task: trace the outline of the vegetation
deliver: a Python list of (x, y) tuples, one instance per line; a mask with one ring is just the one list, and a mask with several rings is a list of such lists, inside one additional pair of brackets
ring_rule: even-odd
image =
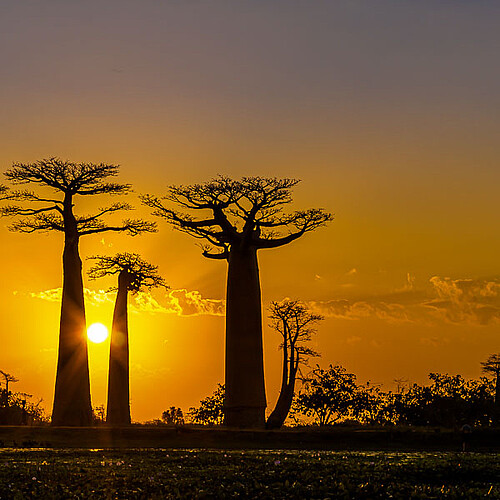
[[(195, 237), (206, 241), (203, 252), (204, 257), (228, 261), (226, 318), (225, 421), (228, 426), (249, 427), (264, 427), (266, 400), (263, 364), (261, 294), (257, 250), (281, 247), (322, 226), (332, 219), (332, 215), (321, 209), (312, 209), (290, 213), (284, 213), (284, 207), (292, 201), (291, 189), (297, 184), (298, 180), (255, 177), (249, 177), (236, 181), (224, 176), (205, 183), (186, 186), (171, 186), (163, 199), (148, 195), (143, 197), (143, 202), (153, 210), (153, 214), (164, 218), (170, 225)], [(164, 201), (196, 214), (209, 213), (196, 219), (191, 213), (183, 213), (164, 205)]]
[[(356, 375), (339, 365), (334, 366), (330, 365), (325, 369), (318, 365), (300, 380), (301, 386), (293, 401), (291, 411), (286, 422), (287, 426), (310, 425), (323, 427), (346, 422), (357, 425), (420, 426), (429, 426), (459, 429), (464, 425), (476, 427), (489, 427), (495, 424), (494, 383), (485, 377), (467, 380), (460, 375), (452, 375), (436, 373), (429, 374), (430, 383), (426, 385), (413, 384), (406, 387), (400, 387), (398, 392), (384, 391), (380, 387), (369, 383), (358, 385)], [(212, 395), (200, 401), (199, 408), (190, 408), (188, 415), (188, 422), (207, 425), (219, 425), (223, 422), (224, 402), (224, 386), (220, 384)]]
[(42, 401), (41, 399), (35, 402), (32, 395), (22, 392), (11, 392), (9, 384), (20, 381), (16, 377), (4, 371), (0, 370), (0, 374), (4, 380), (4, 387), (0, 384), (0, 425), (43, 425), (47, 423), (48, 419), (41, 405)]
[(182, 409), (174, 406), (172, 406), (167, 410), (162, 413), (162, 417), (161, 419), (163, 423), (169, 425), (169, 424), (178, 425), (184, 425), (185, 421), (184, 420), (184, 415)]
[(0, 498), (151, 498), (283, 498), (292, 499), (315, 498), (479, 498), (500, 496), (500, 456), (493, 454), (353, 452), (265, 451), (136, 450), (7, 450), (0, 450)]
[(213, 425), (221, 425), (224, 420), (225, 390), (225, 386), (219, 383), (217, 388), (212, 395), (200, 401), (200, 406), (197, 408), (191, 407), (189, 410), (188, 415), (191, 422), (196, 424)]
[(294, 402), (292, 421), (324, 426), (348, 420), (364, 424), (391, 425), (436, 426), (455, 428), (465, 425), (478, 426), (488, 426), (494, 423), (494, 385), (485, 377), (475, 380), (466, 380), (462, 376), (434, 373), (429, 374), (430, 384), (422, 386), (414, 384), (395, 393), (391, 391), (385, 392), (369, 383), (362, 385), (357, 384), (355, 375), (346, 371), (343, 367), (330, 365), (326, 370), (318, 366), (303, 379), (303, 385)]
[[(141, 233), (155, 230), (154, 224), (141, 220), (126, 219), (117, 225), (105, 223), (104, 216), (132, 208), (128, 203), (114, 203), (90, 215), (76, 215), (74, 211), (75, 197), (79, 196), (114, 195), (124, 195), (130, 191), (130, 185), (108, 182), (109, 178), (115, 177), (118, 173), (118, 166), (109, 164), (75, 163), (53, 157), (33, 163), (16, 163), (3, 174), (14, 185), (35, 185), (38, 191), (23, 190), (9, 191), (6, 197), (14, 203), (1, 208), (1, 215), (16, 218), (9, 229), (23, 233), (55, 231), (64, 234), (63, 267), (63, 283), (58, 358), (52, 420), (53, 425), (91, 425), (92, 419), (89, 378), (87, 343), (85, 332), (85, 310), (83, 289), (82, 264), (79, 253), (79, 241), (82, 236), (107, 232), (126, 232), (133, 236)], [(48, 189), (45, 194), (42, 188)]]

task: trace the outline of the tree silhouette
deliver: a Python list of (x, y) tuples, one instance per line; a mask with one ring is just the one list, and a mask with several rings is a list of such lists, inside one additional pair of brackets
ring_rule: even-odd
[(134, 253), (119, 253), (112, 257), (104, 256), (91, 257), (98, 262), (89, 271), (89, 278), (95, 279), (110, 275), (118, 275), (118, 281), (117, 294), (114, 311), (110, 348), (107, 411), (106, 422), (112, 426), (129, 425), (131, 421), (130, 413), (129, 366), (128, 306), (128, 292), (136, 293), (146, 288), (150, 289), (154, 287), (162, 286), (168, 288), (163, 279), (157, 272), (157, 267), (150, 264)]
[[(165, 197), (161, 199), (148, 195), (142, 197), (143, 202), (153, 209), (153, 214), (164, 218), (174, 227), (206, 242), (202, 252), (206, 258), (228, 260), (226, 330), (226, 356), (225, 383), (226, 389), (225, 412), (225, 424), (229, 426), (248, 427), (264, 427), (266, 401), (263, 366), (261, 293), (257, 254), (260, 249), (276, 248), (288, 244), (331, 220), (333, 216), (321, 209), (312, 209), (285, 214), (284, 207), (292, 201), (291, 190), (298, 182), (298, 180), (255, 177), (247, 177), (237, 181), (222, 176), (203, 184), (170, 187)], [(164, 205), (164, 200), (184, 209), (196, 212), (208, 212), (207, 217), (195, 218), (189, 213), (181, 213)]]
[(282, 426), (290, 410), (294, 394), (297, 373), (301, 364), (306, 365), (309, 357), (317, 357), (321, 355), (305, 345), (311, 340), (312, 335), (316, 332), (315, 325), (324, 318), (322, 316), (311, 313), (303, 303), (296, 300), (285, 299), (280, 302), (272, 301), (270, 307), (271, 327), (280, 334), (283, 340), (280, 346), (283, 352), (282, 375), (282, 381), (279, 396), (275, 407), (266, 423), (266, 428), (278, 428)]
[(300, 392), (295, 401), (296, 409), (300, 412), (309, 417), (313, 417), (315, 423), (321, 426), (331, 425), (337, 421), (350, 415), (355, 410), (357, 391), (356, 377), (353, 373), (348, 373), (345, 368), (339, 365), (334, 366), (330, 365), (327, 369), (323, 369), (318, 364), (303, 380), (303, 387)]
[(15, 383), (19, 381), (20, 380), (13, 375), (12, 375), (2, 370), (0, 370), (0, 375), (4, 376), (5, 388), (4, 396), (5, 398), (4, 405), (9, 407), (9, 400), (10, 396), (9, 391), (9, 383)]
[(483, 372), (493, 375), (495, 380), (495, 405), (494, 420), (496, 424), (500, 419), (500, 354), (491, 354), (485, 362), (481, 362)]
[(143, 232), (155, 230), (155, 224), (146, 221), (127, 219), (115, 226), (104, 223), (103, 216), (132, 208), (128, 203), (116, 203), (97, 210), (94, 214), (79, 216), (74, 213), (75, 196), (114, 195), (128, 194), (131, 185), (108, 182), (105, 180), (118, 174), (118, 166), (109, 164), (75, 163), (53, 157), (33, 163), (16, 163), (3, 175), (15, 185), (33, 184), (40, 188), (47, 187), (52, 192), (47, 195), (27, 190), (11, 191), (8, 198), (21, 204), (2, 207), (1, 215), (17, 217), (9, 229), (25, 233), (56, 231), (64, 233), (63, 268), (63, 284), (57, 370), (52, 418), (52, 425), (88, 426), (92, 424), (88, 363), (87, 340), (85, 334), (85, 314), (81, 259), (79, 253), (79, 241), (82, 236), (107, 232), (126, 232), (133, 236)]
[(175, 425), (177, 426), (185, 424), (183, 412), (181, 408), (172, 406), (170, 408), (162, 412), (161, 420), (164, 424), (171, 425)]
[(200, 401), (200, 405), (198, 408), (192, 407), (189, 410), (188, 415), (193, 423), (197, 424), (212, 425), (222, 425), (224, 418), (225, 386), (222, 384), (218, 384), (216, 390), (209, 396)]

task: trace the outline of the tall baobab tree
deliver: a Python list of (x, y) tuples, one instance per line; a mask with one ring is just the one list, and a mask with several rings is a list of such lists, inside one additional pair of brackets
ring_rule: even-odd
[[(2, 207), (1, 215), (16, 217), (9, 229), (23, 233), (54, 231), (64, 233), (63, 266), (63, 281), (58, 358), (52, 419), (52, 425), (87, 426), (92, 424), (87, 346), (82, 269), (82, 264), (79, 253), (79, 241), (82, 236), (107, 232), (125, 232), (133, 236), (145, 232), (155, 230), (155, 224), (141, 220), (127, 219), (116, 225), (106, 224), (103, 218), (107, 215), (132, 208), (128, 203), (115, 203), (100, 209), (90, 215), (76, 215), (74, 211), (75, 197), (80, 196), (85, 197), (104, 194), (111, 195), (124, 195), (130, 191), (130, 185), (114, 183), (106, 180), (117, 175), (119, 167), (111, 164), (75, 163), (53, 157), (32, 163), (16, 163), (3, 175), (15, 185), (37, 185), (37, 191), (21, 190), (9, 192), (9, 198), (18, 204)], [(48, 188), (48, 193), (44, 194), (41, 188)]]
[(280, 302), (272, 301), (270, 307), (271, 327), (280, 334), (283, 340), (279, 348), (283, 351), (282, 380), (279, 396), (276, 404), (266, 423), (266, 427), (271, 429), (281, 427), (285, 421), (291, 407), (295, 389), (295, 385), (298, 371), (301, 365), (307, 365), (309, 357), (320, 357), (318, 353), (306, 345), (311, 339), (316, 330), (315, 325), (324, 318), (320, 315), (313, 314), (304, 303), (297, 300), (284, 299)]
[(485, 362), (481, 362), (483, 372), (489, 374), (493, 375), (495, 378), (495, 411), (494, 420), (497, 424), (500, 420), (500, 354), (491, 354)]
[[(263, 427), (265, 423), (265, 413), (266, 401), (263, 364), (261, 294), (257, 250), (275, 248), (288, 244), (331, 220), (333, 216), (322, 209), (312, 209), (285, 214), (284, 207), (292, 201), (291, 190), (299, 181), (291, 179), (248, 177), (237, 181), (222, 176), (203, 184), (170, 187), (164, 199), (148, 195), (142, 197), (143, 202), (153, 210), (153, 214), (165, 218), (170, 225), (195, 237), (206, 241), (203, 251), (204, 257), (228, 261), (227, 290), (225, 380), (226, 395), (225, 404), (225, 424), (229, 426), (246, 427)], [(196, 218), (189, 213), (183, 213), (164, 205), (164, 201), (196, 213), (208, 212), (205, 217)]]
[(136, 293), (142, 290), (160, 286), (168, 288), (162, 277), (158, 274), (157, 267), (147, 262), (136, 253), (119, 253), (114, 256), (103, 256), (91, 257), (98, 262), (89, 271), (90, 278), (95, 279), (110, 275), (118, 275), (117, 295), (114, 309), (110, 349), (108, 383), (107, 414), (106, 423), (116, 426), (127, 425), (131, 424), (130, 409), (129, 364), (128, 306), (128, 292)]
[(6, 372), (2, 370), (0, 370), (0, 375), (2, 375), (4, 379), (5, 385), (5, 402), (4, 400), (5, 406), (9, 406), (9, 384), (11, 383), (15, 383), (19, 381), (20, 380), (13, 375)]

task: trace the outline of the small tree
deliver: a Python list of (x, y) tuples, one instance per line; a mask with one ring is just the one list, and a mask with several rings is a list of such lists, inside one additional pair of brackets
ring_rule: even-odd
[(496, 425), (500, 419), (500, 354), (493, 354), (488, 357), (486, 361), (481, 363), (483, 372), (489, 375), (493, 375), (494, 379), (495, 393), (495, 410), (494, 421)]
[[(247, 177), (237, 181), (224, 177), (218, 178), (203, 184), (170, 187), (166, 196), (162, 199), (147, 195), (142, 198), (144, 203), (153, 209), (153, 214), (165, 218), (170, 225), (195, 237), (207, 241), (202, 254), (208, 258), (228, 261), (227, 285), (225, 385), (226, 389), (225, 424), (229, 426), (246, 427), (264, 427), (266, 400), (263, 363), (261, 290), (257, 254), (258, 250), (276, 248), (288, 244), (332, 220), (332, 215), (322, 209), (312, 209), (290, 213), (284, 213), (284, 207), (292, 201), (291, 190), (297, 184), (298, 180), (255, 177)], [(164, 200), (182, 209), (199, 214), (208, 213), (200, 218), (195, 218), (189, 213), (183, 213), (164, 205)]]
[(163, 423), (169, 425), (167, 424), (180, 425), (184, 425), (184, 417), (182, 409), (174, 406), (171, 406), (168, 410), (164, 411), (161, 418)]
[(200, 401), (200, 405), (198, 408), (190, 407), (188, 414), (193, 423), (208, 425), (221, 425), (224, 420), (225, 385), (219, 383), (217, 388), (212, 395)]
[(300, 366), (307, 365), (308, 358), (321, 356), (307, 345), (316, 331), (315, 326), (324, 317), (311, 313), (303, 303), (296, 300), (285, 299), (280, 302), (272, 301), (270, 307), (271, 327), (280, 334), (283, 340), (279, 348), (283, 351), (281, 390), (276, 405), (265, 424), (267, 428), (280, 428), (285, 421), (291, 407), (294, 393), (297, 374)]
[(345, 368), (339, 365), (335, 366), (329, 365), (328, 369), (323, 369), (318, 364), (303, 380), (303, 387), (297, 396), (295, 402), (297, 410), (308, 417), (312, 417), (315, 424), (322, 426), (330, 425), (340, 420), (349, 416), (353, 411), (356, 400), (356, 396), (357, 388), (355, 375), (347, 372)]
[(15, 383), (19, 381), (20, 380), (13, 375), (12, 375), (4, 371), (0, 370), (0, 375), (2, 375), (4, 379), (5, 384), (4, 399), (4, 406), (8, 407), (9, 405), (10, 396), (9, 385), (11, 383)]
[[(17, 217), (9, 229), (25, 233), (56, 231), (64, 234), (63, 266), (63, 281), (58, 358), (52, 420), (52, 425), (67, 425), (86, 426), (92, 424), (92, 410), (90, 396), (88, 357), (82, 271), (82, 265), (79, 253), (79, 241), (82, 236), (107, 232), (126, 232), (133, 236), (144, 232), (155, 231), (155, 224), (141, 220), (124, 219), (119, 225), (108, 225), (103, 218), (107, 215), (132, 208), (128, 203), (116, 203), (100, 209), (93, 214), (79, 216), (74, 213), (75, 197), (79, 196), (112, 195), (123, 195), (130, 192), (130, 185), (113, 183), (106, 180), (118, 174), (118, 166), (109, 164), (75, 163), (53, 157), (33, 163), (16, 163), (3, 175), (15, 185), (36, 185), (40, 192), (22, 190), (9, 192), (8, 198), (19, 204), (2, 207), (1, 215)], [(43, 194), (40, 188), (48, 188), (51, 194)]]
[(95, 279), (110, 275), (118, 275), (117, 295), (114, 310), (110, 348), (108, 388), (107, 414), (106, 423), (113, 425), (129, 425), (131, 421), (130, 411), (129, 364), (128, 306), (128, 292), (136, 293), (144, 289), (149, 289), (160, 286), (168, 288), (162, 277), (158, 273), (157, 266), (152, 265), (134, 253), (119, 253), (114, 256), (98, 256), (90, 258), (98, 261), (89, 271), (89, 278)]

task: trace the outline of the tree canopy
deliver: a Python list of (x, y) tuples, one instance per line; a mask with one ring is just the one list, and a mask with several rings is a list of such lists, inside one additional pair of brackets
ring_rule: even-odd
[(125, 270), (131, 277), (128, 286), (129, 291), (136, 292), (140, 291), (145, 288), (150, 289), (156, 287), (160, 287), (169, 288), (164, 280), (158, 273), (158, 266), (153, 265), (142, 258), (139, 254), (126, 252), (118, 253), (113, 256), (98, 256), (90, 257), (91, 260), (96, 260), (96, 264), (89, 270), (88, 274), (91, 279), (96, 279), (111, 275), (116, 275)]
[[(299, 180), (256, 177), (245, 177), (240, 180), (233, 180), (223, 175), (206, 183), (169, 187), (166, 197), (160, 198), (149, 195), (142, 196), (143, 203), (153, 209), (153, 214), (166, 219), (172, 226), (193, 236), (208, 241), (203, 247), (203, 255), (208, 258), (227, 259), (229, 250), (233, 245), (250, 246), (257, 248), (273, 248), (285, 245), (332, 220), (332, 215), (322, 209), (311, 209), (286, 213), (283, 208), (292, 201), (291, 189), (298, 184)], [(202, 218), (194, 218), (191, 214), (175, 210), (164, 205), (164, 200), (189, 211), (211, 211), (210, 217)]]
[[(111, 164), (75, 163), (54, 157), (31, 163), (16, 163), (3, 174), (14, 185), (34, 184), (51, 189), (52, 194), (44, 195), (29, 189), (11, 190), (6, 198), (16, 203), (5, 206), (0, 209), (0, 215), (17, 217), (10, 227), (11, 230), (27, 233), (38, 231), (65, 231), (66, 222), (64, 216), (68, 209), (72, 209), (71, 201), (74, 195), (86, 196), (103, 194), (116, 195), (125, 195), (131, 191), (130, 185), (109, 182), (105, 179), (114, 177), (118, 174), (119, 166)], [(117, 225), (106, 224), (102, 217), (119, 211), (132, 209), (131, 204), (118, 202), (99, 209), (95, 214), (75, 216), (76, 229), (79, 236), (110, 231), (127, 231), (131, 236), (146, 232), (153, 232), (157, 229), (155, 223), (137, 219), (126, 219)], [(62, 198), (54, 195), (54, 193), (63, 194)]]

